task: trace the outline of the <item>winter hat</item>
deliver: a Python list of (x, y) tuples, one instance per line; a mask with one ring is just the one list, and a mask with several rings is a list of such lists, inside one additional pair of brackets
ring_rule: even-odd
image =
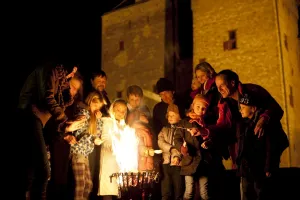
[(165, 78), (161, 78), (157, 81), (156, 85), (157, 93), (159, 93), (165, 91), (174, 91), (174, 87), (172, 83), (172, 82)]

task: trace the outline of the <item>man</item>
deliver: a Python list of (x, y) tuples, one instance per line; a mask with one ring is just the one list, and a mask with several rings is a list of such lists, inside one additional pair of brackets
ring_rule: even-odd
[(107, 104), (101, 109), (102, 114), (104, 117), (109, 115), (108, 112), (110, 105), (111, 104), (109, 99), (105, 90), (107, 83), (107, 76), (105, 72), (101, 70), (100, 71), (93, 73), (91, 78), (90, 80), (92, 88), (97, 91), (101, 93), (103, 96)]
[(74, 98), (81, 86), (81, 82), (71, 79), (77, 71), (76, 65), (70, 71), (63, 65), (59, 63), (49, 63), (44, 66), (36, 68), (28, 77), (25, 82), (21, 91), (18, 105), (20, 121), (24, 123), (19, 127), (23, 128), (18, 132), (27, 133), (22, 144), (24, 148), (22, 153), (26, 153), (27, 154), (20, 159), (27, 159), (23, 161), (26, 166), (25, 189), (32, 200), (39, 199), (46, 199), (46, 190), (50, 174), (50, 170), (43, 132), (43, 128), (51, 116), (55, 122), (56, 130), (63, 132), (76, 130), (82, 121), (74, 124), (77, 127), (70, 128), (66, 122), (67, 118), (65, 114), (65, 108), (73, 104)]
[[(240, 115), (236, 114), (239, 110), (239, 105), (238, 103), (240, 100), (246, 93), (252, 97), (254, 101), (258, 102), (258, 106), (265, 111), (259, 116), (258, 121), (254, 129), (254, 134), (259, 137), (263, 136), (264, 132), (263, 129), (265, 125), (271, 122), (280, 122), (281, 119), (284, 113), (280, 106), (267, 90), (260, 86), (255, 84), (242, 84), (239, 80), (238, 75), (234, 72), (230, 70), (222, 70), (217, 74), (216, 79), (216, 83), (218, 90), (222, 96), (222, 99), (219, 104), (220, 111), (221, 109), (220, 117), (217, 124), (222, 124), (221, 120), (227, 122), (223, 124), (231, 124), (232, 127), (234, 123), (240, 119)], [(281, 155), (282, 153), (289, 145), (287, 140), (277, 141), (277, 153)], [(274, 138), (285, 138), (284, 135), (286, 135), (280, 126), (280, 131), (278, 135), (272, 137)], [(222, 113), (222, 104), (225, 105), (222, 101), (227, 103), (229, 109), (227, 109), (227, 113)], [(279, 159), (278, 161), (278, 168), (279, 166)], [(222, 116), (226, 116), (223, 119)], [(227, 117), (231, 115), (231, 118)]]

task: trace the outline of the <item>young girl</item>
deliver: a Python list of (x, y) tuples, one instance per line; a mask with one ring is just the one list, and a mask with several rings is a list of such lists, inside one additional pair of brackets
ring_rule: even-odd
[(92, 183), (89, 166), (88, 155), (92, 152), (94, 148), (94, 144), (99, 145), (103, 142), (100, 138), (102, 126), (101, 115), (102, 117), (100, 110), (104, 103), (105, 102), (102, 95), (96, 92), (91, 92), (87, 97), (85, 101), (86, 105), (86, 108), (81, 108), (78, 115), (83, 115), (86, 117), (86, 121), (83, 127), (74, 132), (73, 134), (76, 138), (77, 142), (76, 144), (71, 145), (70, 150), (72, 163), (72, 167), (75, 181), (75, 190), (74, 199), (79, 200), (83, 199), (87, 199), (92, 189)]
[(196, 95), (191, 106), (192, 110), (195, 114), (196, 117), (192, 119), (190, 118), (182, 120), (179, 124), (180, 128), (177, 128), (174, 140), (175, 145), (176, 149), (182, 153), (183, 157), (181, 163), (181, 175), (185, 175), (185, 188), (184, 199), (192, 199), (194, 195), (193, 189), (195, 185), (194, 181), (198, 181), (199, 185), (199, 191), (201, 199), (209, 199), (208, 188), (208, 181), (207, 160), (208, 156), (205, 154), (209, 153), (205, 150), (209, 148), (210, 140), (208, 136), (209, 131), (205, 127), (204, 121), (203, 119), (209, 104), (207, 100), (201, 95)]
[(192, 81), (191, 86), (191, 90), (192, 90), (190, 94), (190, 96), (193, 100), (195, 96), (200, 93), (200, 89), (201, 85), (200, 82), (198, 82), (197, 78), (194, 78)]
[(122, 129), (126, 125), (125, 121), (127, 113), (127, 105), (125, 101), (121, 99), (116, 99), (111, 105), (109, 111), (110, 117), (106, 117), (102, 118), (103, 122), (103, 130), (101, 138), (104, 142), (101, 146), (100, 165), (99, 186), (98, 191), (98, 196), (103, 196), (103, 200), (109, 200), (114, 198), (119, 194), (117, 181), (116, 178), (109, 178), (114, 173), (119, 173), (119, 168), (117, 162), (116, 157), (113, 153), (113, 148), (112, 150), (113, 142), (112, 137), (117, 135), (118, 129)]

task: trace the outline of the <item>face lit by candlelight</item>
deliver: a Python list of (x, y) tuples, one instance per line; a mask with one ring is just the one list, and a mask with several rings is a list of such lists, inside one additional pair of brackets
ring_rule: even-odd
[(115, 119), (119, 121), (122, 120), (124, 120), (127, 112), (127, 106), (123, 104), (119, 103), (116, 103), (116, 104), (113, 109)]

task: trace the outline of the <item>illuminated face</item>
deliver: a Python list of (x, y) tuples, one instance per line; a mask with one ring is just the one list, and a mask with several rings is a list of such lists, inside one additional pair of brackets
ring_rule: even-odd
[(99, 99), (100, 98), (95, 97), (95, 99), (94, 97), (90, 104), (91, 113), (92, 112), (94, 112), (101, 109), (103, 105)]
[(113, 110), (115, 117), (116, 120), (121, 121), (119, 120), (124, 120), (125, 118), (125, 116), (127, 112), (127, 107), (126, 105), (117, 103), (114, 107)]
[(171, 124), (175, 124), (179, 122), (180, 118), (179, 114), (176, 113), (172, 111), (169, 111), (167, 114), (168, 122)]
[(69, 82), (70, 86), (70, 93), (73, 98), (78, 92), (81, 86), (81, 81), (77, 80), (79, 79), (71, 78)]
[(136, 95), (129, 95), (128, 100), (128, 102), (132, 108), (133, 109), (135, 109), (139, 107), (141, 103), (142, 98), (140, 96)]
[(256, 108), (256, 107), (246, 105), (242, 104), (240, 104), (240, 112), (243, 118), (247, 118), (251, 119), (253, 116), (255, 112)]
[(193, 90), (195, 90), (199, 89), (200, 85), (199, 81), (197, 79), (193, 79), (191, 86), (192, 91)]
[(207, 103), (204, 102), (199, 99), (195, 98), (192, 105), (192, 108), (195, 114), (199, 116), (204, 116), (204, 115), (206, 112), (208, 106)]
[(198, 70), (195, 72), (196, 76), (197, 79), (200, 84), (204, 84), (209, 78), (206, 72), (200, 71), (202, 70)]
[(163, 91), (159, 93), (160, 98), (161, 96), (162, 101), (168, 104), (171, 104), (173, 101), (173, 92), (171, 91)]
[(106, 86), (107, 78), (102, 76), (98, 76), (93, 80), (91, 80), (92, 87), (98, 91), (101, 92), (104, 90), (105, 90)]
[(223, 76), (217, 76), (215, 81), (219, 92), (222, 96), (224, 98), (231, 97), (229, 96), (233, 93), (234, 89), (234, 83), (228, 84), (230, 83), (227, 83)]

